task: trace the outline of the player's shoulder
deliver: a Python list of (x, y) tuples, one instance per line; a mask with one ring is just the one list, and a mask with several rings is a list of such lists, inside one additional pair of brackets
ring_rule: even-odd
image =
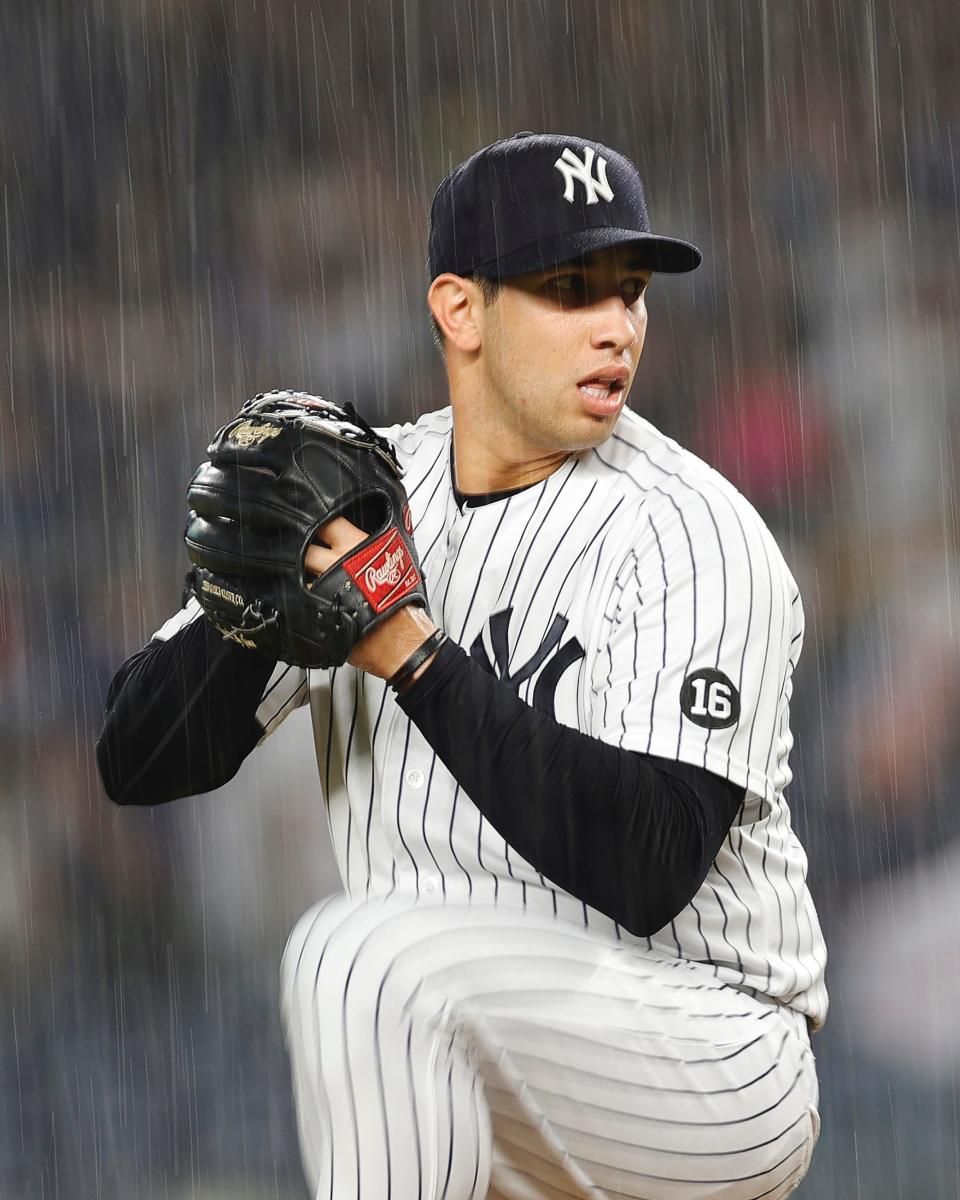
[(763, 525), (762, 519), (748, 499), (716, 469), (632, 410), (624, 409), (610, 438), (597, 449), (596, 454), (603, 467), (624, 491), (633, 493), (655, 507), (694, 507), (698, 504), (713, 507), (722, 504), (733, 507)]
[(448, 406), (440, 409), (427, 412), (414, 421), (397, 423), (389, 426), (377, 427), (377, 432), (388, 439), (395, 447), (402, 464), (406, 466), (419, 455), (437, 451), (448, 438), (452, 428), (452, 409)]
[(612, 475), (618, 476), (625, 489), (632, 487), (645, 495), (649, 493), (694, 494), (718, 485), (736, 489), (706, 462), (632, 410), (625, 407), (610, 437), (597, 450), (597, 457)]
[(642, 502), (645, 521), (678, 527), (685, 537), (698, 535), (708, 543), (715, 543), (722, 554), (726, 545), (748, 544), (764, 551), (764, 557), (786, 566), (776, 541), (763, 518), (748, 498), (729, 480), (704, 460), (631, 410), (625, 408), (611, 436), (596, 452), (607, 470), (616, 480), (616, 485)]

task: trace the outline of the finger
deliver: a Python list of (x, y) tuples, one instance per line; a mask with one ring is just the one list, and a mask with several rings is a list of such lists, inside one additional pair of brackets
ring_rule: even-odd
[(315, 539), (319, 537), (341, 556), (353, 547), (366, 540), (367, 534), (344, 517), (340, 516), (331, 518), (318, 529)]
[(366, 540), (368, 535), (344, 517), (333, 517), (318, 528), (304, 558), (304, 564), (307, 571), (317, 574), (322, 574), (335, 564), (355, 546), (360, 544)]
[(307, 571), (320, 576), (335, 563), (339, 556), (329, 549), (322, 548), (316, 545), (310, 545), (307, 550), (304, 560), (304, 565)]

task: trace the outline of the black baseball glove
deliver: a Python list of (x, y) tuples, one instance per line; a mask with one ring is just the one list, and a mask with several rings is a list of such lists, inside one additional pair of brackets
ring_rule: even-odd
[[(352, 408), (303, 393), (273, 390), (244, 403), (239, 416), (219, 429), (207, 451), (211, 458), (198, 469), (189, 486), (185, 541), (193, 567), (187, 576), (185, 595), (192, 593), (223, 636), (285, 662), (306, 667), (326, 668), (344, 664), (358, 640), (403, 604), (429, 605), (414, 543), (409, 508), (395, 451)], [(345, 516), (369, 536), (320, 577), (307, 577), (304, 556), (319, 527), (333, 516)]]

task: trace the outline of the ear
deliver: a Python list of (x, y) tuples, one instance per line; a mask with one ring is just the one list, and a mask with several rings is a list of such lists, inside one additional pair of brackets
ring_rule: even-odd
[(481, 315), (483, 300), (479, 287), (470, 279), (446, 272), (434, 279), (429, 289), (427, 297), (430, 309), (447, 342), (464, 352), (471, 353), (479, 349), (481, 341)]

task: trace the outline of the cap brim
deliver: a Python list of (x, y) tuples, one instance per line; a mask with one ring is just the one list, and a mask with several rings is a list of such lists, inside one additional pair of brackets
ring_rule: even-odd
[(636, 245), (644, 268), (663, 273), (685, 273), (695, 269), (702, 263), (702, 254), (696, 246), (685, 241), (653, 234), (643, 234), (633, 230), (609, 228), (594, 228), (552, 236), (488, 262), (475, 264), (472, 273), (506, 278), (549, 269), (560, 263), (571, 262), (587, 254), (620, 245)]

